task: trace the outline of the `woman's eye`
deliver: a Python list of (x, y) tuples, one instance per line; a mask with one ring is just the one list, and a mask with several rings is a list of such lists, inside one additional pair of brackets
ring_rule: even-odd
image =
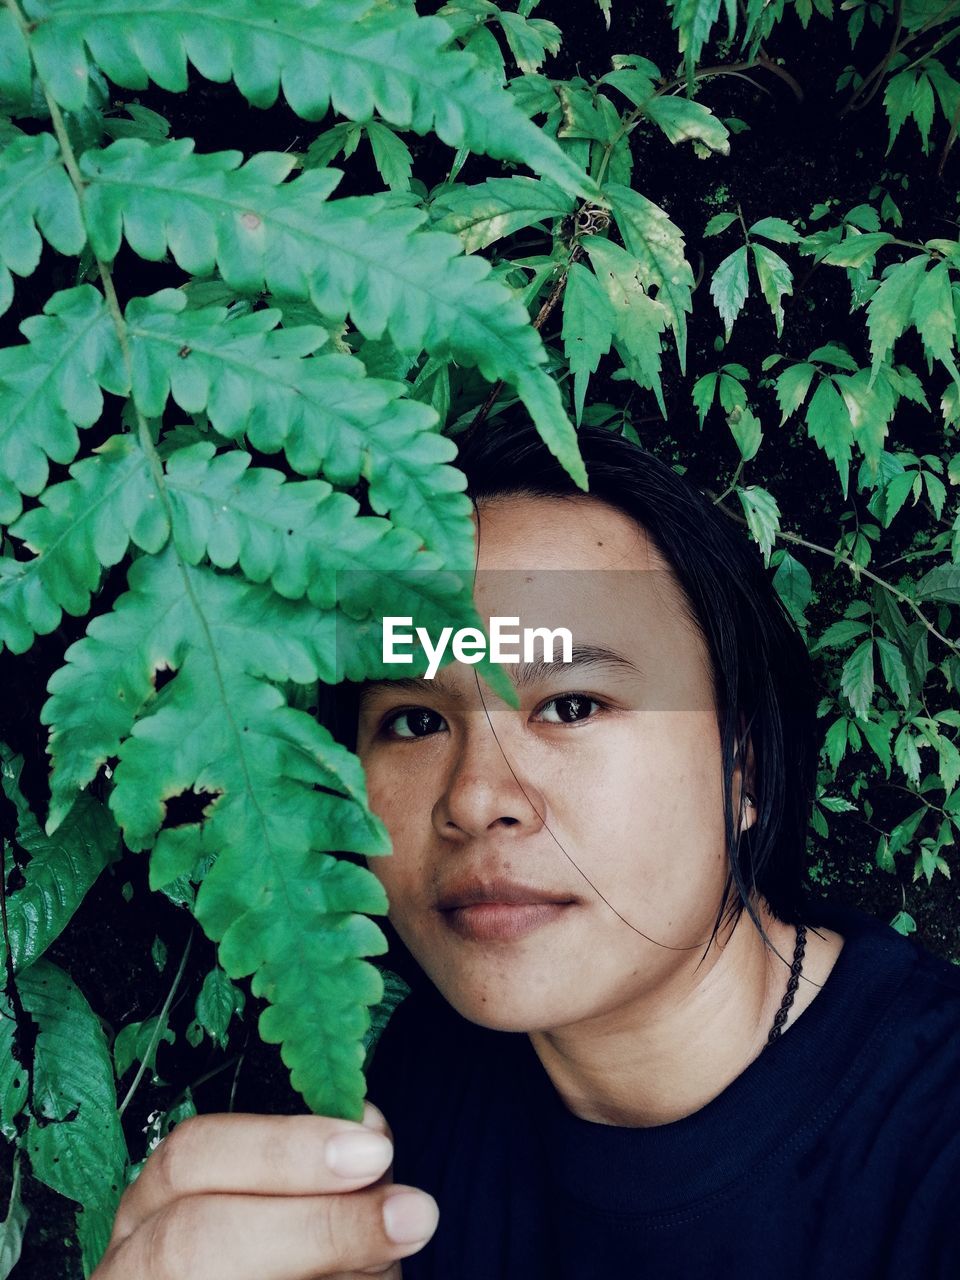
[(408, 739), (427, 736), (438, 730), (438, 726), (443, 726), (443, 717), (438, 713), (427, 708), (414, 708), (395, 713), (384, 722), (383, 731), (392, 736)]
[[(541, 718), (548, 723), (574, 723), (591, 718), (590, 707), (600, 708), (601, 704), (596, 700), (583, 695), (572, 694), (552, 699), (549, 703), (545, 704), (541, 712)], [(546, 714), (556, 708), (556, 715)]]

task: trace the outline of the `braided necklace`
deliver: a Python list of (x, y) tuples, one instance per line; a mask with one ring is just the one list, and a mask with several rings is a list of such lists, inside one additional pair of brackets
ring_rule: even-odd
[(787, 1018), (789, 1010), (792, 1005), (799, 982), (805, 950), (806, 936), (806, 930), (804, 925), (800, 925), (797, 930), (797, 938), (791, 970), (786, 992), (780, 1007), (777, 1013), (766, 1043), (767, 1047), (780, 1037), (782, 1028)]

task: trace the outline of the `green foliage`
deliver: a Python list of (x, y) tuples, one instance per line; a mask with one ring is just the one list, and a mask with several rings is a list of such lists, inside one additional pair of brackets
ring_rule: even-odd
[[(375, 1041), (408, 988), (380, 965), (387, 896), (363, 859), (390, 855), (388, 835), (369, 808), (360, 761), (316, 721), (317, 696), (342, 681), (384, 676), (378, 625), (384, 614), (415, 615), (420, 626), (472, 625), (473, 513), (456, 460), (461, 433), (519, 401), (577, 485), (587, 487), (575, 429), (597, 423), (659, 451), (682, 471), (696, 448), (717, 475), (716, 503), (754, 539), (785, 609), (797, 620), (819, 669), (823, 742), (811, 839), (867, 839), (877, 876), (901, 878), (894, 928), (916, 931), (923, 890), (950, 876), (960, 815), (957, 609), (960, 605), (960, 371), (957, 364), (960, 245), (950, 221), (911, 226), (903, 175), (884, 170), (849, 202), (811, 187), (809, 214), (771, 188), (736, 199), (727, 185), (746, 120), (717, 112), (716, 78), (790, 74), (770, 41), (824, 21), (853, 51), (838, 88), (838, 119), (853, 111), (882, 126), (889, 151), (950, 161), (960, 107), (955, 20), (939, 7), (807, 0), (669, 0), (659, 16), (682, 59), (674, 77), (641, 52), (615, 55), (601, 76), (550, 75), (563, 35), (530, 1), (454, 0), (429, 18), (394, 0), (242, 0), (210, 10), (184, 0), (11, 0), (0, 12), (0, 312), (16, 317), (21, 338), (0, 349), (0, 644), (24, 672), (34, 660), (50, 675), (44, 706), (31, 708), (33, 739), (48, 728), (49, 798), (12, 747), (0, 749), (2, 800), (13, 828), (3, 847), (5, 1017), (0, 1020), (0, 1126), (22, 1170), (80, 1206), (76, 1230), (87, 1275), (103, 1252), (120, 1190), (161, 1137), (197, 1107), (189, 1085), (124, 1137), (122, 1119), (137, 1091), (159, 1087), (172, 1048), (227, 1054), (255, 1023), (311, 1109), (358, 1119)], [(144, 856), (150, 891), (196, 920), (208, 947), (190, 993), (185, 1032), (172, 1013), (186, 966), (151, 927), (137, 961), (169, 989), (154, 1007), (129, 1006), (108, 1033), (69, 975), (46, 954), (101, 883)], [(192, 96), (224, 84), (257, 110), (285, 101), (303, 132), (282, 150), (206, 150), (161, 115), (163, 94)], [(0, 1235), (0, 1274), (18, 1258), (25, 1220), (15, 1189)], [(696, 217), (669, 193), (703, 171), (712, 194)], [(855, 66), (872, 28), (889, 54), (871, 70)], [(616, 6), (599, 0), (594, 20), (608, 27)], [(121, 97), (144, 90), (161, 111)], [(507, 697), (502, 671), (479, 669)], [(798, 505), (796, 477), (815, 487)]]

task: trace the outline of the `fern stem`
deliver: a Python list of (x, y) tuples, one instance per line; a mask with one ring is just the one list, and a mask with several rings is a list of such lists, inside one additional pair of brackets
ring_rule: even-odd
[(153, 1032), (147, 1045), (135, 1076), (123, 1100), (118, 1107), (118, 1114), (122, 1117), (145, 1073), (151, 1057), (165, 1028), (172, 1002), (183, 976), (193, 940), (193, 932), (191, 931), (177, 971), (160, 1012)]

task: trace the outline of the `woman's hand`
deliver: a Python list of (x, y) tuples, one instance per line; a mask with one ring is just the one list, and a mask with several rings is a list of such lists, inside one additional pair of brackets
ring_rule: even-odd
[(400, 1259), (421, 1249), (435, 1231), (438, 1217), (436, 1202), (425, 1192), (392, 1184), (392, 1135), (381, 1112), (368, 1102), (363, 1125), (327, 1117), (214, 1114), (191, 1118), (178, 1125), (149, 1157), (139, 1175), (121, 1199), (108, 1249), (90, 1280), (313, 1280), (320, 1277), (348, 1278), (372, 1274), (400, 1280)]

